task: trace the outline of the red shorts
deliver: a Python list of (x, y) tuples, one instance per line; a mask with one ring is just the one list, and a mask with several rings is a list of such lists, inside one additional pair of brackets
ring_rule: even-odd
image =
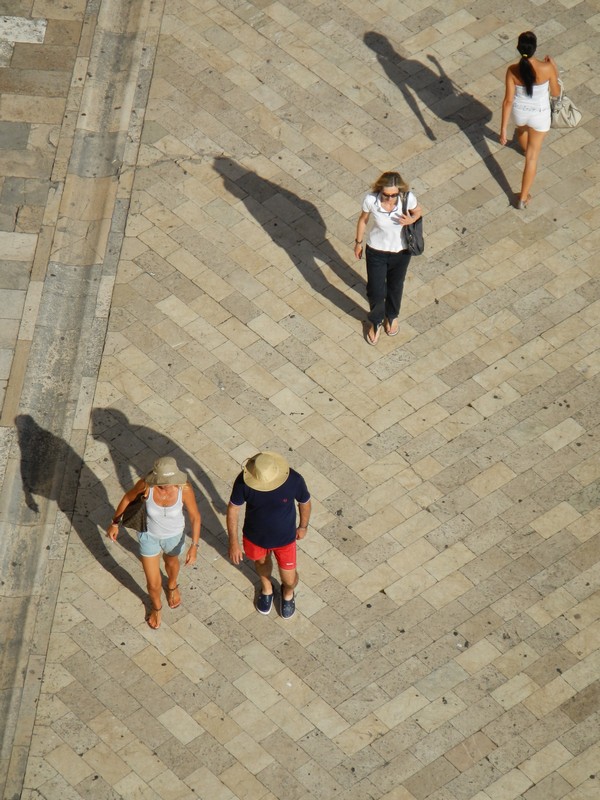
[(274, 554), (279, 567), (284, 570), (292, 570), (296, 568), (296, 540), (285, 546), (267, 549), (258, 546), (243, 536), (243, 546), (244, 552), (249, 560), (256, 561), (261, 559), (271, 552)]

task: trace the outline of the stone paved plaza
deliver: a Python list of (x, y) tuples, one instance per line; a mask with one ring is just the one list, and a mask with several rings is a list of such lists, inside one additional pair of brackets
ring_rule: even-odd
[[(0, 0), (0, 324), (1, 717), (0, 796), (5, 800), (592, 800), (600, 799), (600, 441), (600, 280), (600, 139), (598, 79), (599, 0), (514, 2), (299, 0)], [(255, 613), (255, 572), (229, 564), (223, 514), (241, 461), (264, 449), (280, 451), (305, 477), (314, 499), (310, 531), (299, 547), (298, 612), (291, 621)], [(203, 542), (196, 567), (181, 569), (182, 606), (164, 610), (159, 631), (145, 625), (145, 585), (134, 538), (123, 530), (114, 544), (103, 533), (123, 492), (161, 456), (169, 454), (191, 475), (203, 518)], [(390, 168), (405, 175), (425, 211), (426, 254), (411, 261), (398, 334), (371, 347), (364, 341), (365, 269), (351, 252), (362, 196), (380, 173)], [(579, 127), (547, 135), (529, 209), (513, 208), (524, 161), (515, 146), (497, 143), (505, 73), (519, 33), (530, 28), (560, 66), (567, 90), (585, 114)]]

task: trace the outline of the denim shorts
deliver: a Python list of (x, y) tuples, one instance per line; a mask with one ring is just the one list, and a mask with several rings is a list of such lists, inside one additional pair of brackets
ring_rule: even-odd
[(143, 557), (151, 557), (160, 555), (161, 551), (168, 556), (179, 556), (183, 548), (185, 536), (184, 533), (166, 538), (158, 538), (147, 532), (139, 532), (138, 538), (140, 549), (140, 555)]

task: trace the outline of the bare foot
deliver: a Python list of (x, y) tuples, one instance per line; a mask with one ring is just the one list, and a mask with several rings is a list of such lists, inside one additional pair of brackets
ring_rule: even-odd
[(367, 342), (371, 345), (376, 345), (379, 339), (380, 334), (381, 330), (381, 325), (371, 325), (368, 331), (366, 336)]
[(393, 336), (397, 335), (399, 331), (399, 327), (398, 318), (395, 318), (390, 320), (386, 320), (385, 325), (385, 333), (389, 336)]
[(168, 587), (166, 591), (168, 604), (171, 609), (177, 609), (181, 604), (181, 599), (179, 589), (177, 584), (174, 588)]
[(152, 608), (148, 617), (147, 622), (149, 626), (153, 629), (159, 629), (161, 622), (161, 614), (162, 606), (157, 609)]

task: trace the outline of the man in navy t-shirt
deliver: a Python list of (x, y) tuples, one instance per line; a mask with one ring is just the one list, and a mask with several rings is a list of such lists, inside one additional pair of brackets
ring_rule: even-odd
[[(256, 603), (257, 610), (262, 614), (269, 614), (273, 603), (272, 566), (271, 552), (276, 556), (281, 580), (281, 616), (288, 620), (295, 612), (295, 602), (294, 591), (298, 581), (296, 570), (296, 540), (304, 538), (306, 534), (311, 510), (310, 495), (303, 477), (289, 466), (283, 457), (271, 451), (257, 454), (246, 462), (234, 483), (227, 511), (227, 526), (229, 538), (229, 556), (233, 564), (239, 564), (243, 558), (238, 537), (238, 525), (240, 509), (246, 503), (246, 509), (243, 530), (243, 550), (248, 559), (254, 561), (256, 570), (261, 580), (261, 590)], [(296, 502), (298, 506), (299, 522), (296, 526)]]

